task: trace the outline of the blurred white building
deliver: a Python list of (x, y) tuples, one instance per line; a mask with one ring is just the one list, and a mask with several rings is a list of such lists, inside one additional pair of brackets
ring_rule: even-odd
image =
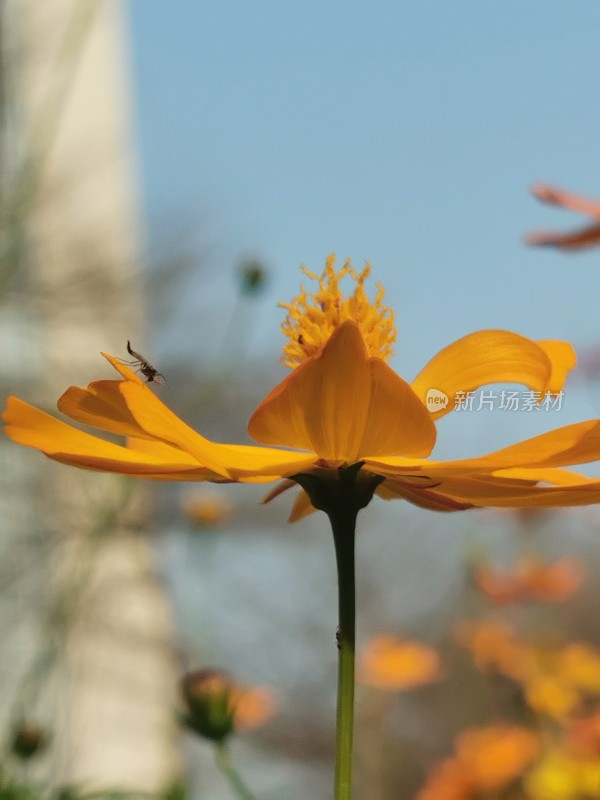
[[(102, 350), (124, 355), (127, 338), (141, 345), (140, 244), (123, 6), (120, 0), (9, 0), (0, 6), (2, 57), (0, 68), (1, 141), (0, 320), (2, 389), (50, 409), (67, 385), (110, 376), (110, 369), (97, 354)], [(7, 657), (0, 668), (5, 695), (5, 726), (32, 716), (53, 729), (54, 746), (41, 764), (52, 781), (82, 783), (89, 787), (126, 787), (153, 792), (172, 778), (177, 767), (173, 712), (176, 675), (171, 654), (169, 613), (152, 565), (152, 554), (142, 530), (147, 505), (138, 486), (114, 477), (73, 471), (2, 441), (0, 497), (1, 521), (0, 625), (4, 627)]]

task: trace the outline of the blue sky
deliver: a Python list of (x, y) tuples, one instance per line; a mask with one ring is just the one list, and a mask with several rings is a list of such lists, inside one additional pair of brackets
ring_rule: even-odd
[(211, 4), (134, 0), (129, 6), (137, 128), (149, 246), (181, 223), (197, 231), (198, 247), (208, 249), (210, 266), (187, 301), (192, 308), (217, 295), (224, 304), (234, 292), (232, 269), (244, 255), (259, 256), (273, 273), (254, 336), (256, 347), (275, 351), (279, 299), (288, 299), (298, 288), (300, 262), (319, 270), (330, 251), (360, 264), (369, 259), (397, 314), (399, 339), (394, 367), (410, 378), (433, 353), (452, 340), (479, 328), (505, 327), (535, 338), (564, 338), (584, 347), (599, 337), (600, 250), (569, 256), (524, 247), (521, 236), (531, 228), (576, 228), (583, 220), (538, 204), (528, 193), (528, 186), (540, 180), (600, 197), (600, 106), (597, 83), (600, 42), (600, 4), (593, 0), (573, 4), (540, 2), (366, 3), (223, 2)]

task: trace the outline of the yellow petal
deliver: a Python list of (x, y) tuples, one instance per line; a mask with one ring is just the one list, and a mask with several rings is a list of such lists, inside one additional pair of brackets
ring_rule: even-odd
[[(523, 441), (494, 452), (480, 458), (463, 460), (462, 468), (468, 470), (472, 467), (478, 470), (487, 464), (490, 471), (512, 467), (526, 467), (535, 468), (560, 467), (591, 462), (600, 459), (600, 420), (591, 420), (584, 422), (565, 426)], [(460, 465), (461, 461), (454, 464)]]
[(168, 459), (163, 455), (159, 456), (111, 443), (77, 429), (14, 397), (9, 397), (3, 417), (6, 423), (5, 433), (15, 442), (38, 449), (56, 460), (85, 468), (102, 469), (109, 471), (141, 474), (199, 469), (203, 466), (187, 454), (173, 449)]
[(574, 471), (560, 468), (549, 468), (545, 469), (533, 468), (511, 468), (509, 469), (499, 470), (493, 473), (494, 477), (508, 478), (530, 482), (542, 482), (554, 485), (577, 485), (585, 483), (589, 483), (593, 479)]
[(218, 445), (227, 458), (228, 470), (229, 475), (232, 479), (247, 482), (265, 482), (278, 480), (300, 472), (308, 471), (314, 466), (315, 458), (315, 453), (299, 453), (291, 450), (262, 447), (250, 445), (228, 445)]
[(278, 444), (314, 450), (319, 457), (327, 460), (351, 463), (366, 454), (377, 455), (396, 453), (418, 456), (429, 455), (435, 441), (435, 428), (425, 407), (406, 382), (378, 358), (368, 358), (358, 327), (347, 321), (333, 334), (321, 354), (300, 366), (267, 396), (251, 418), (248, 429), (254, 439), (266, 444)]
[[(136, 437), (129, 437), (129, 447), (122, 447), (79, 430), (14, 397), (9, 397), (3, 417), (6, 423), (6, 433), (14, 442), (39, 449), (55, 460), (83, 468), (130, 474), (165, 480), (198, 480), (267, 482), (311, 468), (315, 455), (300, 454), (290, 451), (239, 445), (221, 445), (210, 442), (192, 431), (195, 436), (204, 441), (217, 452), (220, 460), (213, 458), (210, 465), (198, 460), (184, 441), (184, 447), (159, 439), (153, 442)], [(152, 395), (142, 383), (140, 387)], [(142, 431), (142, 436), (147, 436), (148, 432)]]
[[(417, 395), (425, 402), (428, 390), (437, 389), (450, 398), (446, 408), (432, 413), (435, 419), (453, 410), (457, 392), (471, 392), (486, 384), (501, 383), (518, 383), (540, 392), (559, 391), (569, 369), (574, 363), (574, 354), (569, 344), (562, 342), (544, 342), (539, 344), (518, 334), (500, 330), (487, 330), (468, 335), (447, 346), (434, 356), (414, 380), (412, 386)], [(553, 363), (552, 358), (557, 358), (557, 364)]]
[[(189, 464), (190, 468), (177, 472), (169, 472), (164, 476), (156, 472), (143, 476), (158, 480), (204, 481), (219, 482), (232, 482), (234, 478), (227, 478), (204, 467), (199, 467), (196, 459), (176, 447), (161, 441), (145, 438), (127, 437), (127, 447), (141, 453), (145, 453), (155, 457), (157, 461), (165, 465), (172, 463)], [(249, 482), (266, 482), (276, 479), (268, 476), (254, 479), (249, 478)], [(293, 481), (289, 481), (292, 485), (296, 485)], [(280, 451), (276, 451), (278, 456)]]
[(57, 405), (58, 409), (70, 418), (87, 425), (116, 434), (143, 438), (147, 435), (138, 424), (128, 408), (120, 391), (121, 381), (100, 380), (92, 383), (85, 389), (75, 386), (69, 387), (59, 399)]
[(489, 473), (511, 468), (553, 468), (593, 462), (600, 459), (600, 420), (591, 420), (584, 422), (565, 426), (480, 457), (453, 461), (431, 461), (389, 457), (366, 458), (365, 461), (370, 471), (391, 477), (408, 473), (424, 473), (433, 478), (443, 478), (448, 476), (481, 472)]
[[(437, 480), (430, 475), (426, 481), (424, 473), (420, 482), (417, 475), (399, 475), (387, 478), (376, 490), (377, 494), (385, 499), (401, 498), (422, 507), (437, 511), (447, 511), (462, 510), (473, 507), (563, 507), (592, 504), (600, 501), (600, 479), (591, 479), (568, 470), (556, 469), (526, 469), (512, 468), (492, 474), (438, 475)], [(540, 483), (553, 485), (536, 485)]]
[(305, 411), (300, 400), (301, 395), (305, 395), (303, 383), (304, 374), (310, 367), (310, 362), (306, 362), (291, 373), (265, 397), (251, 417), (248, 426), (248, 433), (255, 441), (265, 444), (280, 445), (284, 443), (289, 447), (312, 450), (312, 443), (306, 426)]
[(430, 414), (409, 385), (379, 358), (371, 358), (369, 363), (371, 387), (371, 398), (367, 423), (359, 449), (361, 458), (366, 455), (372, 456), (396, 454), (419, 457), (428, 456), (436, 442), (436, 430)]
[(144, 383), (138, 384), (127, 381), (119, 384), (120, 390), (129, 409), (136, 422), (146, 434), (183, 450), (196, 458), (203, 466), (226, 477), (236, 480), (243, 480), (261, 476), (273, 480), (307, 468), (315, 461), (314, 455), (289, 451), (238, 445), (229, 445), (212, 442), (199, 434), (185, 423), (164, 405)]
[(126, 438), (126, 446), (134, 450), (147, 453), (161, 458), (166, 461), (172, 460), (172, 456), (175, 452), (188, 459), (192, 462), (197, 464), (196, 459), (186, 453), (184, 453), (178, 448), (160, 441), (146, 438), (139, 438), (131, 436)]
[(177, 465), (133, 462), (124, 458), (111, 458), (89, 455), (67, 453), (63, 454), (59, 453), (51, 454), (46, 453), (50, 459), (63, 464), (93, 471), (108, 472), (125, 476), (153, 480), (177, 482), (232, 482), (222, 476), (212, 471), (202, 467), (191, 468)]
[(413, 504), (431, 511), (445, 512), (467, 510), (473, 506), (470, 502), (456, 500), (441, 493), (435, 488), (421, 487), (417, 485), (395, 480), (387, 479), (375, 489), (375, 493), (384, 500), (403, 499)]
[(600, 501), (600, 479), (586, 480), (581, 483), (562, 486), (541, 486), (517, 485), (511, 481), (506, 482), (501, 477), (489, 476), (473, 476), (455, 477), (442, 481), (438, 492), (459, 502), (470, 503), (475, 506), (489, 507), (540, 508), (565, 507), (593, 504)]
[(114, 368), (122, 377), (126, 379), (142, 385), (145, 383), (138, 374), (131, 369), (119, 359), (106, 353), (102, 352), (101, 354)]
[(176, 446), (194, 456), (199, 462), (210, 469), (225, 475), (227, 471), (224, 461), (223, 453), (219, 451), (220, 446), (207, 440), (187, 425), (160, 401), (146, 385), (128, 381), (119, 382), (119, 390), (134, 420), (146, 435)]
[(576, 364), (577, 358), (573, 347), (568, 343), (563, 341), (549, 340), (540, 340), (536, 342), (546, 353), (550, 361), (552, 368), (551, 375), (544, 391), (550, 392), (554, 394), (561, 391), (569, 373)]
[(262, 443), (296, 447), (314, 451), (321, 458), (335, 462), (355, 462), (360, 454), (360, 445), (368, 422), (371, 388), (369, 360), (358, 326), (352, 322), (345, 322), (333, 334), (319, 355), (307, 361), (295, 370), (264, 399), (250, 419), (248, 430), (253, 439)]
[[(158, 455), (162, 453), (167, 461), (172, 457), (169, 447), (189, 456), (193, 463), (198, 464), (198, 457), (211, 460), (201, 462), (204, 468), (211, 467), (215, 475), (226, 479), (262, 482), (278, 479), (282, 474), (290, 474), (310, 467), (315, 458), (293, 452), (248, 446), (226, 445), (210, 442), (188, 426), (169, 410), (138, 375), (112, 356), (103, 354), (126, 381), (95, 381), (86, 388), (70, 387), (59, 400), (58, 407), (73, 419), (100, 429), (127, 436), (136, 440), (136, 448)], [(143, 428), (130, 409), (130, 404), (139, 417), (146, 420)], [(143, 439), (154, 444), (141, 445)]]

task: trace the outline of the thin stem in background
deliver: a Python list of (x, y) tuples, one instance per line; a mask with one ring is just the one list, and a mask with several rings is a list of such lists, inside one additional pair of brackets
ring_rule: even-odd
[(230, 751), (228, 746), (224, 741), (215, 746), (215, 759), (219, 768), (228, 781), (230, 785), (237, 795), (244, 800), (257, 800), (256, 796), (249, 790), (239, 773), (233, 764)]

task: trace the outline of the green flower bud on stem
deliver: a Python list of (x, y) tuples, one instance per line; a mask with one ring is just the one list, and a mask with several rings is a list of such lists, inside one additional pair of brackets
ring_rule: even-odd
[(266, 284), (268, 274), (266, 270), (260, 262), (256, 260), (248, 260), (242, 263), (239, 271), (242, 293), (246, 295), (251, 295), (256, 294), (263, 290)]
[(12, 753), (21, 759), (27, 760), (43, 751), (47, 746), (49, 737), (45, 729), (40, 725), (33, 723), (22, 723), (16, 729), (14, 733), (11, 745), (11, 749)]
[(182, 678), (181, 689), (187, 712), (183, 718), (184, 724), (191, 730), (202, 737), (215, 742), (222, 742), (233, 732), (235, 707), (234, 698), (234, 685), (230, 678), (222, 671), (210, 669), (205, 669), (188, 673)]

